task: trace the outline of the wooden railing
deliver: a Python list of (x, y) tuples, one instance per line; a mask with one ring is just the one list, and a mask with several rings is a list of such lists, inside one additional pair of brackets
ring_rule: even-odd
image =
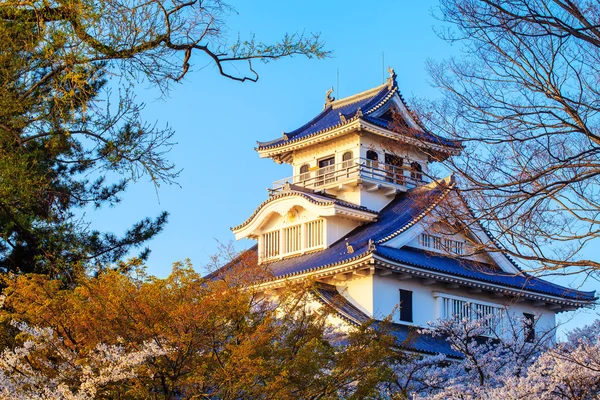
[(317, 189), (326, 186), (330, 184), (339, 183), (356, 178), (363, 178), (368, 180), (401, 186), (410, 188), (425, 184), (424, 176), (422, 172), (413, 170), (408, 166), (396, 166), (376, 161), (361, 158), (357, 158), (339, 163), (283, 179), (274, 182), (273, 187), (273, 191), (278, 191), (287, 183), (313, 189)]

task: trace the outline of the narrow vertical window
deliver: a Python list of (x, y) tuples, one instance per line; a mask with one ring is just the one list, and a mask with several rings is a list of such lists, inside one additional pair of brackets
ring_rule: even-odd
[(299, 225), (298, 225), (283, 229), (285, 247), (284, 252), (286, 253), (290, 253), (302, 250), (301, 239), (301, 226)]
[(423, 179), (422, 168), (421, 164), (417, 163), (418, 162), (414, 162), (412, 163), (411, 164), (411, 178), (413, 179), (414, 183), (420, 183)]
[(530, 343), (534, 341), (535, 337), (535, 317), (533, 314), (527, 313), (523, 313), (524, 317), (524, 331), (525, 341)]
[(263, 239), (264, 255), (265, 258), (269, 258), (274, 257), (279, 255), (279, 231), (273, 231), (275, 232), (270, 232), (263, 235)]
[(413, 322), (412, 297), (412, 291), (405, 290), (400, 288), (400, 320), (406, 322)]
[(352, 151), (348, 151), (344, 153), (342, 157), (342, 160), (344, 164), (343, 166), (346, 167), (352, 166), (353, 159), (353, 155)]
[(306, 247), (309, 248), (320, 246), (323, 244), (323, 220), (317, 220), (306, 223), (305, 227), (306, 237)]
[(302, 182), (303, 182), (309, 179), (310, 178), (309, 165), (307, 164), (305, 164), (300, 167), (300, 171), (299, 181)]

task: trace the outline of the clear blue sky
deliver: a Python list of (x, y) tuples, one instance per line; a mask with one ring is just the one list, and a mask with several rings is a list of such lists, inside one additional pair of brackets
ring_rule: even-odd
[[(298, 57), (255, 65), (260, 77), (258, 83), (240, 83), (224, 79), (206, 57), (194, 57), (192, 70), (183, 83), (174, 87), (167, 98), (159, 99), (159, 93), (152, 88), (138, 87), (138, 98), (147, 103), (144, 118), (174, 127), (176, 145), (169, 158), (183, 169), (178, 186), (160, 186), (157, 193), (152, 184), (142, 181), (131, 187), (117, 207), (87, 213), (97, 229), (123, 232), (134, 222), (146, 216), (155, 216), (164, 209), (170, 213), (169, 223), (163, 233), (149, 243), (152, 251), (148, 264), (149, 272), (160, 277), (168, 276), (172, 262), (190, 258), (198, 271), (204, 272), (204, 266), (217, 250), (217, 241), (226, 242), (234, 239), (229, 228), (244, 221), (267, 196), (266, 189), (276, 180), (291, 175), (291, 167), (259, 158), (254, 149), (257, 140), (272, 139), (305, 123), (322, 109), (326, 90), (336, 84), (336, 71), (339, 71), (339, 88), (334, 95), (339, 99), (382, 83), (382, 51), (385, 55), (385, 67), (391, 65), (396, 71), (401, 92), (409, 99), (414, 96), (435, 97), (439, 93), (429, 85), (424, 63), (428, 58), (440, 59), (459, 54), (457, 50), (437, 37), (433, 29), (440, 24), (430, 14), (437, 4), (435, 0), (358, 2), (352, 1), (276, 1), (257, 0), (231, 2), (238, 12), (228, 19), (229, 35), (233, 41), (239, 32), (242, 38), (254, 33), (259, 41), (273, 42), (288, 32), (320, 32), (327, 48), (333, 51), (333, 56), (323, 61)], [(581, 325), (595, 317), (595, 311), (576, 316), (567, 326)], [(588, 282), (581, 289), (600, 289), (598, 282)], [(236, 244), (239, 249), (250, 247), (251, 242), (243, 241)], [(561, 313), (562, 320), (573, 313)]]

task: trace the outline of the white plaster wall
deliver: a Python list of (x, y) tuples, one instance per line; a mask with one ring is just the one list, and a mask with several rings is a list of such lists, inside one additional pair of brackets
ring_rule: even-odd
[(412, 146), (404, 146), (400, 143), (397, 149), (392, 149), (385, 151), (386, 143), (390, 143), (389, 140), (377, 135), (366, 132), (360, 136), (360, 157), (365, 158), (368, 150), (375, 150), (379, 155), (379, 162), (385, 162), (385, 153), (392, 153), (400, 157), (404, 157), (410, 161), (417, 161), (422, 165), (424, 174), (428, 172), (428, 156), (423, 152)]
[(386, 196), (383, 191), (368, 192), (365, 190), (361, 190), (359, 199), (358, 204), (372, 210), (379, 212), (395, 198), (395, 196)]
[(363, 277), (355, 277), (350, 280), (338, 283), (337, 286), (338, 292), (351, 302), (354, 305), (370, 317), (373, 316), (374, 303), (373, 282), (373, 276), (365, 276)]
[(450, 289), (441, 284), (423, 285), (420, 279), (414, 278), (402, 281), (392, 276), (373, 276), (373, 316), (378, 319), (393, 314), (392, 322), (405, 323), (399, 320), (399, 309), (393, 310), (399, 304), (399, 289), (409, 290), (413, 292), (413, 324), (422, 327), (427, 327), (428, 321), (435, 321), (440, 315), (439, 304), (433, 296), (433, 291), (488, 303), (492, 303), (502, 306), (507, 306), (509, 312), (516, 316), (522, 317), (524, 312), (536, 315), (538, 319), (536, 326), (537, 331), (549, 330), (555, 326), (555, 312), (545, 307), (534, 307), (530, 301), (517, 303), (511, 302), (510, 298), (498, 299), (492, 298), (488, 293), (474, 294), (469, 293), (464, 289)]
[(399, 319), (399, 309), (393, 310), (398, 306), (399, 300), (399, 289), (409, 290), (413, 292), (413, 325), (427, 327), (427, 322), (435, 320), (435, 300), (432, 295), (432, 286), (423, 286), (418, 279), (412, 279), (401, 281), (393, 277), (393, 275), (384, 277), (374, 276), (374, 297), (373, 301), (374, 315), (377, 318), (382, 318), (393, 313), (393, 322), (401, 322)]
[(338, 217), (328, 217), (326, 220), (326, 246), (328, 247), (332, 244), (338, 240), (343, 238), (351, 231), (361, 224), (356, 221)]
[(322, 142), (311, 146), (294, 151), (293, 156), (293, 175), (300, 175), (300, 167), (305, 164), (308, 164), (310, 168), (317, 168), (319, 160), (333, 156), (335, 157), (335, 163), (341, 163), (343, 154), (348, 151), (353, 151), (353, 158), (359, 157), (359, 135), (356, 133), (350, 133), (326, 142)]

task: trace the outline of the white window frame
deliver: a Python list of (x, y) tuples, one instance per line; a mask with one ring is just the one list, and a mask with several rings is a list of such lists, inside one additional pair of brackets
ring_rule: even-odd
[[(325, 218), (322, 218), (288, 226), (284, 226), (279, 229), (269, 231), (262, 233), (259, 240), (261, 240), (260, 247), (260, 256), (261, 260), (279, 259), (289, 255), (302, 254), (308, 251), (324, 248), (326, 245), (326, 239), (327, 231), (326, 226), (327, 222)], [(317, 235), (320, 240), (315, 244), (309, 247), (308, 232), (310, 224), (315, 224), (320, 225), (320, 234)], [(275, 241), (274, 237), (277, 237), (278, 251), (275, 253), (266, 254), (269, 249), (266, 249), (267, 241), (268, 236), (272, 244)], [(290, 244), (287, 237), (287, 231), (299, 235), (296, 243), (297, 247), (295, 246), (290, 250)], [(313, 229), (312, 233), (314, 236), (315, 232)], [(299, 234), (297, 229), (300, 230)]]
[(424, 248), (429, 249), (436, 250), (442, 252), (451, 253), (457, 255), (464, 255), (466, 246), (464, 241), (460, 241), (449, 238), (443, 236), (435, 235), (423, 232), (419, 235), (418, 240), (419, 245)]
[(478, 308), (485, 307), (493, 312), (484, 315), (493, 315), (493, 317), (488, 319), (486, 323), (488, 327), (487, 331), (482, 334), (489, 337), (492, 333), (492, 326), (496, 326), (498, 331), (502, 332), (503, 328), (505, 312), (505, 307), (500, 304), (449, 294), (441, 292), (433, 292), (433, 297), (436, 298), (437, 308), (437, 317), (441, 319), (446, 319), (453, 318), (455, 314), (453, 313), (449, 315), (449, 308), (457, 302), (464, 303), (463, 307), (468, 307), (465, 316), (469, 318), (472, 321), (482, 316), (477, 313), (476, 309)]

